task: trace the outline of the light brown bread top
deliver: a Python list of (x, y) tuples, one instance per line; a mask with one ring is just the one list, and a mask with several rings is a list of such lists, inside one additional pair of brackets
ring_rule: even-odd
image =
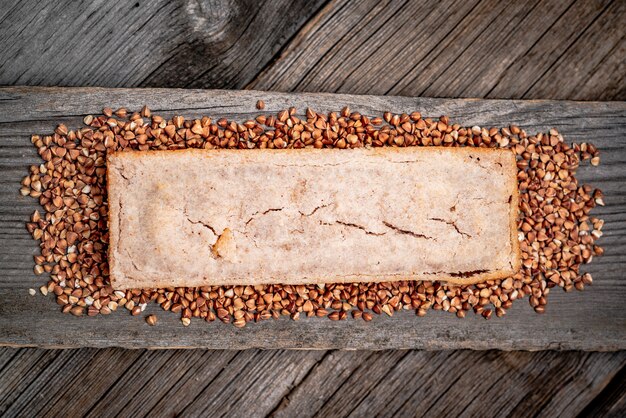
[(511, 276), (521, 267), (517, 232), (518, 200), (515, 156), (511, 151), (480, 148), (411, 147), (343, 150), (193, 150), (110, 153), (107, 158), (110, 238), (109, 261), (112, 284), (116, 289), (217, 285), (291, 284), (407, 280), (439, 280), (457, 283), (472, 283)]

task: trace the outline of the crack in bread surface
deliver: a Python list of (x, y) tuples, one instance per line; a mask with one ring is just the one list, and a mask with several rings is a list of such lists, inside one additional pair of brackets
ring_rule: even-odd
[(470, 238), (473, 236), (460, 230), (455, 221), (446, 220), (441, 218), (431, 218), (433, 217), (427, 219), (431, 220), (444, 223), (451, 226), (455, 229), (457, 233), (465, 237)]

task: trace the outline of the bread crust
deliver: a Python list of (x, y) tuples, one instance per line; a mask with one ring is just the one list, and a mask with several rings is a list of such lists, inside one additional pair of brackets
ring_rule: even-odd
[[(398, 148), (385, 147), (365, 150), (315, 150), (311, 149), (289, 150), (206, 150), (190, 149), (171, 151), (134, 151), (114, 152), (107, 155), (107, 184), (109, 195), (109, 264), (111, 280), (114, 288), (125, 289), (138, 287), (151, 288), (187, 286), (287, 283), (295, 284), (314, 283), (378, 282), (400, 280), (434, 280), (463, 285), (510, 277), (521, 268), (521, 254), (519, 246), (517, 225), (519, 201), (515, 155), (509, 150), (462, 147), (458, 148), (430, 147)], [(265, 275), (268, 269), (258, 268), (258, 277), (215, 277), (210, 271), (184, 276), (185, 268), (174, 271), (161, 270), (142, 278), (141, 269), (136, 268), (143, 254), (149, 254), (154, 243), (146, 242), (145, 252), (133, 251), (133, 247), (142, 246), (132, 232), (124, 229), (121, 224), (128, 225), (128, 208), (124, 209), (131, 193), (147, 181), (140, 172), (169, 159), (177, 160), (182, 174), (196, 163), (210, 171), (218, 164), (227, 171), (237, 172), (233, 166), (242, 167), (257, 164), (276, 164), (276, 155), (281, 156), (277, 161), (284, 166), (274, 172), (297, 172), (298, 163), (307, 164), (312, 159), (321, 165), (328, 160), (332, 160), (325, 172), (332, 171), (332, 164), (348, 164), (354, 158), (377, 160), (379, 164), (397, 163), (411, 164), (411, 157), (417, 165), (422, 158), (432, 161), (444, 160), (454, 155), (467, 159), (467, 166), (459, 170), (469, 170), (471, 166), (485, 164), (501, 178), (499, 193), (506, 189), (507, 210), (505, 215), (499, 205), (497, 216), (507, 216), (508, 224), (502, 244), (507, 257), (500, 257), (508, 264), (460, 271), (447, 271), (443, 269), (435, 271), (389, 271), (384, 273), (361, 270), (358, 274), (309, 274), (315, 270), (310, 270), (296, 278)], [(240, 250), (255, 249), (227, 226), (208, 234), (204, 241), (213, 261), (237, 263), (242, 265), (259, 263), (256, 259), (241, 260)], [(390, 224), (395, 230), (396, 239), (407, 241), (407, 227), (400, 228)], [(372, 236), (385, 235), (377, 230), (348, 239), (371, 240)], [(455, 245), (465, 237), (459, 237), (450, 229), (446, 234), (453, 236)], [(431, 216), (431, 218), (458, 229), (456, 224)], [(166, 174), (175, 182), (177, 174), (170, 171)], [(169, 178), (163, 178), (163, 187), (168, 188)], [(149, 195), (157, 200), (163, 198), (150, 192), (144, 198)], [(194, 220), (199, 227), (206, 218)], [(242, 202), (229, 202), (234, 208)], [(392, 169), (386, 169), (385, 174), (394, 173)], [(154, 234), (159, 234), (158, 228), (154, 226)], [(272, 241), (260, 244), (272, 246)], [(241, 217), (239, 225), (246, 220)], [(307, 179), (312, 183), (316, 179)]]

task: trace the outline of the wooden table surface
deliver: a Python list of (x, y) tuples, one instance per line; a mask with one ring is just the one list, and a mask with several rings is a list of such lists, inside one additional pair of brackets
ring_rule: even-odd
[[(481, 0), (428, 2), (342, 1), (162, 1), (115, 4), (101, 0), (79, 5), (65, 0), (43, 4), (31, 1), (3, 2), (0, 13), (0, 85), (222, 88), (417, 96), (533, 99), (626, 100), (626, 1), (501, 1)], [(158, 351), (113, 349), (54, 350), (1, 348), (0, 353), (0, 413), (9, 416), (212, 415), (251, 416), (478, 415), (601, 416), (626, 414), (626, 353), (555, 352), (445, 351), (391, 350), (387, 351), (181, 350)], [(0, 162), (1, 171), (11, 169)]]
[[(7, 169), (0, 174), (0, 292), (0, 345), (58, 348), (94, 347), (157, 348), (207, 348), (390, 349), (494, 349), (515, 350), (576, 349), (592, 351), (626, 350), (626, 311), (621, 307), (626, 295), (626, 284), (621, 275), (626, 268), (626, 196), (623, 192), (623, 175), (626, 171), (626, 102), (584, 102), (541, 100), (456, 99), (310, 93), (284, 93), (238, 90), (80, 88), (0, 87), (0, 154)], [(470, 315), (462, 320), (446, 312), (432, 310), (425, 319), (417, 318), (414, 311), (402, 311), (392, 317), (380, 316), (374, 321), (331, 321), (325, 318), (303, 318), (296, 322), (286, 317), (276, 321), (265, 321), (241, 329), (219, 322), (192, 321), (190, 327), (181, 327), (179, 315), (163, 314), (158, 304), (150, 304), (144, 314), (161, 312), (159, 325), (153, 328), (122, 310), (110, 316), (99, 315), (93, 318), (79, 318), (62, 314), (52, 295), (47, 299), (29, 296), (28, 290), (48, 280), (34, 275), (32, 257), (39, 249), (24, 227), (24, 220), (40, 207), (37, 200), (19, 195), (17, 186), (29, 166), (41, 161), (29, 139), (32, 132), (47, 132), (59, 123), (78, 128), (85, 114), (97, 113), (104, 107), (138, 109), (145, 104), (156, 114), (169, 118), (180, 113), (187, 118), (200, 118), (204, 115), (242, 122), (252, 119), (260, 112), (255, 108), (258, 100), (265, 101), (265, 112), (276, 114), (283, 108), (294, 107), (302, 112), (309, 107), (326, 114), (340, 104), (364, 115), (382, 115), (386, 110), (395, 114), (420, 112), (424, 115), (454, 115), (454, 121), (466, 126), (506, 126), (512, 122), (531, 134), (556, 128), (570, 142), (583, 143), (593, 133), (595, 145), (605, 153), (600, 168), (583, 163), (576, 174), (579, 179), (603, 190), (606, 196), (605, 206), (598, 206), (591, 214), (606, 221), (601, 242), (607, 249), (603, 257), (597, 257), (582, 270), (593, 275), (595, 284), (589, 291), (565, 293), (559, 289), (550, 293), (547, 313), (536, 315), (526, 301), (515, 303), (504, 318), (487, 322), (479, 315)]]

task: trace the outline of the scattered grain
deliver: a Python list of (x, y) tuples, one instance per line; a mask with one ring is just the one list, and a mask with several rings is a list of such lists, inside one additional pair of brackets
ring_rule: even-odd
[[(40, 254), (35, 257), (34, 274), (49, 273), (49, 283), (39, 289), (43, 295), (53, 292), (63, 312), (75, 315), (106, 315), (122, 306), (138, 316), (153, 299), (164, 309), (180, 314), (183, 325), (188, 326), (194, 317), (231, 323), (238, 327), (287, 314), (296, 321), (303, 315), (325, 317), (338, 321), (346, 319), (349, 311), (354, 318), (372, 321), (373, 313), (391, 316), (398, 310), (413, 309), (418, 316), (425, 316), (430, 309), (443, 310), (462, 318), (471, 310), (488, 319), (494, 314), (503, 317), (514, 301), (526, 297), (536, 312), (543, 314), (550, 289), (558, 286), (566, 290), (581, 289), (593, 283), (590, 273), (580, 273), (580, 267), (604, 252), (595, 242), (602, 236), (602, 220), (588, 217), (593, 207), (604, 204), (602, 192), (580, 184), (574, 175), (581, 162), (587, 160), (594, 166), (600, 163), (599, 151), (591, 144), (568, 145), (556, 130), (531, 136), (515, 125), (507, 128), (460, 127), (444, 116), (438, 119), (425, 118), (418, 112), (367, 117), (346, 107), (339, 112), (324, 114), (307, 109), (301, 120), (292, 108), (241, 123), (207, 118), (186, 121), (181, 115), (167, 121), (144, 106), (140, 112), (130, 114), (126, 109), (105, 108), (101, 116), (88, 115), (82, 120), (88, 127), (73, 131), (61, 124), (48, 136), (32, 135), (31, 140), (42, 158), (42, 164), (33, 166), (21, 183), (20, 194), (37, 198), (45, 211), (35, 211), (26, 227), (35, 240), (39, 240)], [(455, 286), (437, 282), (405, 281), (389, 283), (363, 283), (292, 286), (229, 286), (123, 291), (113, 289), (109, 283), (106, 250), (108, 241), (105, 174), (105, 157), (108, 150), (143, 150), (194, 148), (345, 148), (395, 146), (434, 146), (432, 145), (512, 148), (518, 159), (518, 181), (520, 192), (520, 240), (523, 268), (514, 276), (477, 285)], [(148, 315), (145, 322), (156, 321), (156, 316)], [(260, 99), (256, 107), (263, 110), (264, 104)]]
[(148, 325), (153, 326), (157, 324), (158, 320), (157, 316), (153, 314), (151, 314), (145, 317), (147, 318), (145, 319), (148, 324)]

